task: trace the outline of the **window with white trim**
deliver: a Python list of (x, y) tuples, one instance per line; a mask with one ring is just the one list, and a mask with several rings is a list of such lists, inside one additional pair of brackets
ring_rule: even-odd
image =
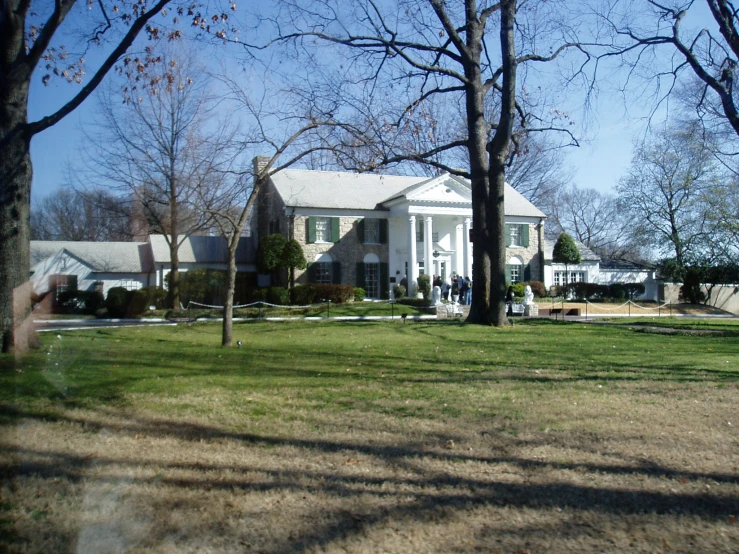
[(522, 246), (522, 240), (521, 236), (522, 234), (521, 229), (521, 225), (517, 224), (512, 224), (509, 226), (510, 236), (510, 246), (514, 247), (518, 247)]
[(380, 219), (364, 219), (364, 244), (380, 244)]
[(135, 280), (129, 279), (122, 279), (119, 286), (123, 287), (130, 291), (137, 290), (141, 289), (141, 283)]
[(514, 264), (510, 266), (510, 271), (511, 283), (517, 283), (521, 281), (522, 270), (522, 265)]
[(419, 243), (420, 242), (424, 241), (424, 223), (423, 218), (420, 218), (416, 220), (416, 239)]
[(331, 242), (332, 236), (332, 229), (331, 218), (327, 217), (315, 217), (316, 243), (327, 242)]
[(364, 265), (365, 291), (366, 298), (380, 299), (380, 263), (365, 263)]

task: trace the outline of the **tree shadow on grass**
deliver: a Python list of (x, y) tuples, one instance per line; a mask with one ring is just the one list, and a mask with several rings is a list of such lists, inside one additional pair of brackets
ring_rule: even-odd
[[(418, 443), (389, 444), (274, 436), (237, 432), (213, 426), (175, 420), (137, 417), (106, 409), (101, 417), (58, 415), (0, 406), (0, 414), (6, 426), (29, 420), (60, 422), (90, 432), (105, 432), (107, 437), (154, 437), (208, 445), (203, 462), (185, 462), (145, 452), (114, 456), (79, 454), (20, 446), (11, 452), (20, 463), (8, 462), (9, 445), (3, 445), (5, 462), (0, 466), (2, 477), (21, 483), (26, 479), (78, 483), (91, 480), (112, 486), (136, 474), (156, 472), (156, 486), (180, 492), (157, 501), (158, 510), (178, 510), (182, 503), (201, 495), (283, 493), (294, 499), (319, 496), (335, 500), (329, 503), (321, 523), (298, 536), (284, 536), (258, 550), (265, 552), (305, 552), (324, 549), (339, 541), (345, 541), (391, 526), (431, 522), (437, 525), (480, 507), (522, 510), (561, 510), (615, 517), (636, 516), (649, 513), (675, 517), (692, 516), (709, 522), (739, 512), (739, 496), (701, 486), (700, 492), (636, 489), (623, 483), (600, 486), (552, 479), (547, 482), (534, 482), (524, 477), (531, 472), (570, 471), (617, 478), (667, 478), (691, 484), (716, 483), (730, 487), (739, 483), (738, 474), (678, 470), (649, 462), (621, 464), (544, 461), (512, 455), (485, 456), (425, 447)], [(364, 458), (384, 468), (407, 468), (405, 472), (390, 470), (381, 475), (351, 473), (335, 468), (310, 464), (304, 469), (280, 463), (286, 448), (295, 457), (296, 448), (306, 460), (333, 454)], [(216, 462), (208, 454), (222, 446), (224, 440), (262, 452), (268, 463)], [(475, 464), (491, 470), (456, 475), (452, 465), (440, 472), (437, 464)], [(201, 516), (215, 537), (224, 531), (218, 521), (208, 519), (207, 513)], [(511, 482), (499, 468), (519, 472), (524, 478)], [(94, 476), (87, 470), (94, 466)], [(374, 503), (362, 502), (370, 497)]]

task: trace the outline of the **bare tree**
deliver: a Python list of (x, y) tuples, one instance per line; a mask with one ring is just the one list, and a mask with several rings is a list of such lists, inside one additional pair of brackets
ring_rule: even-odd
[(65, 187), (53, 192), (31, 207), (31, 238), (37, 240), (84, 241), (128, 241), (132, 239), (130, 223), (130, 199), (113, 195), (109, 191), (99, 188), (86, 191), (78, 191)]
[[(307, 101), (295, 90), (264, 90), (260, 95), (245, 87), (237, 80), (223, 76), (222, 80), (230, 92), (230, 98), (240, 113), (245, 131), (240, 135), (241, 151), (260, 152), (254, 158), (252, 167), (242, 171), (228, 171), (223, 174), (224, 180), (219, 195), (221, 202), (206, 210), (227, 242), (227, 284), (223, 315), (222, 346), (233, 346), (233, 304), (237, 272), (236, 255), (240, 239), (249, 220), (260, 192), (271, 176), (280, 171), (298, 164), (314, 167), (318, 162), (322, 168), (334, 166), (342, 132), (358, 134), (357, 130), (328, 116), (324, 119), (318, 119), (318, 113), (338, 111), (339, 104), (335, 103), (317, 110), (313, 99)], [(291, 99), (295, 99), (295, 104), (289, 104)], [(264, 84), (268, 81), (265, 75)]]
[(684, 265), (689, 254), (700, 250), (709, 230), (704, 194), (715, 184), (715, 164), (711, 149), (703, 139), (702, 134), (693, 127), (683, 128), (667, 128), (658, 134), (654, 140), (636, 146), (631, 168), (627, 176), (622, 179), (617, 188), (620, 207), (631, 218), (636, 229), (649, 244), (667, 255), (673, 255), (680, 266)]
[(506, 174), (507, 180), (512, 187), (522, 194), (536, 206), (546, 206), (563, 191), (573, 178), (572, 171), (565, 162), (563, 146), (552, 141), (543, 133), (522, 135), (519, 140), (519, 144), (511, 161)]
[(217, 104), (209, 93), (204, 71), (194, 60), (193, 53), (169, 49), (162, 54), (160, 63), (147, 74), (149, 89), (134, 89), (136, 81), (128, 81), (130, 98), (124, 103), (117, 101), (114, 94), (99, 94), (98, 115), (94, 128), (87, 130), (86, 179), (107, 184), (133, 197), (133, 209), (139, 211), (145, 223), (144, 230), (163, 234), (169, 248), (171, 264), (168, 283), (170, 303), (174, 307), (179, 307), (179, 247), (188, 236), (207, 228), (211, 219), (210, 210), (221, 200), (220, 189), (221, 169), (231, 165), (233, 128), (216, 120)]
[[(165, 37), (176, 38), (181, 33), (174, 28), (169, 33), (161, 26), (169, 22), (187, 19), (199, 28), (203, 20), (209, 26), (202, 31), (228, 36), (221, 27), (223, 10), (216, 3), (211, 6), (215, 13), (193, 9), (192, 4), (175, 0), (129, 0), (88, 2), (87, 9), (79, 9), (73, 27), (85, 34), (76, 46), (84, 52), (92, 45), (100, 44), (106, 47), (102, 62), (96, 68), (86, 69), (84, 58), (60, 43), (61, 37), (72, 37), (71, 25), (66, 23), (75, 6), (82, 6), (75, 0), (61, 0), (33, 3), (28, 0), (4, 0), (0, 5), (0, 136), (0, 331), (2, 352), (10, 351), (16, 346), (23, 351), (33, 339), (33, 333), (25, 322), (30, 311), (30, 295), (22, 295), (15, 299), (21, 313), (14, 315), (14, 289), (27, 282), (30, 268), (30, 195), (32, 176), (30, 144), (34, 136), (62, 120), (85, 101), (145, 29), (148, 37), (155, 39)], [(28, 104), (30, 84), (36, 74), (45, 85), (55, 76), (83, 86), (70, 100), (37, 121), (28, 122)], [(165, 9), (170, 3), (174, 6), (168, 16)], [(15, 326), (22, 324), (26, 325), (16, 333)], [(145, 64), (149, 60), (144, 55), (140, 63)]]
[(549, 217), (546, 230), (547, 238), (555, 241), (563, 232), (568, 234), (604, 258), (620, 258), (640, 259), (643, 254), (634, 236), (631, 219), (619, 204), (616, 196), (601, 193), (594, 189), (582, 189), (572, 185), (544, 201), (542, 208)]
[[(566, 4), (558, 2), (521, 3), (511, 0), (450, 3), (439, 0), (400, 0), (396, 2), (369, 1), (360, 3), (326, 2), (304, 4), (295, 0), (286, 8), (290, 21), (280, 27), (280, 41), (291, 40), (297, 52), (311, 51), (312, 60), (317, 54), (313, 42), (336, 44), (349, 49), (345, 54), (348, 63), (341, 70), (350, 74), (359, 88), (354, 103), (365, 107), (367, 130), (363, 145), (375, 151), (370, 159), (354, 160), (353, 167), (365, 168), (408, 161), (423, 163), (471, 179), (473, 226), (473, 299), (468, 322), (501, 326), (508, 323), (505, 313), (505, 234), (504, 189), (506, 169), (516, 143), (516, 129), (553, 129), (569, 136), (569, 122), (558, 119), (564, 114), (548, 110), (545, 96), (517, 95), (522, 88), (517, 76), (534, 78), (526, 66), (556, 59), (566, 52), (580, 49), (574, 31), (558, 23)], [(461, 133), (436, 127), (432, 131), (447, 133), (443, 144), (426, 148), (424, 139), (416, 142), (422, 149), (408, 148), (410, 135), (429, 131), (428, 118), (442, 105), (460, 105), (464, 123)], [(456, 168), (454, 151), (466, 151), (470, 170)], [(362, 140), (352, 135), (351, 147)], [(439, 144), (438, 138), (431, 137), (429, 144)], [(291, 22), (295, 31), (284, 32)]]

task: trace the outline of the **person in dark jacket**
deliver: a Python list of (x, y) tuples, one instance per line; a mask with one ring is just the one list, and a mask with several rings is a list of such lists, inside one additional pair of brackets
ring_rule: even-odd
[(515, 294), (512, 286), (509, 286), (506, 294), (507, 316), (512, 316), (513, 314), (512, 307), (515, 300)]

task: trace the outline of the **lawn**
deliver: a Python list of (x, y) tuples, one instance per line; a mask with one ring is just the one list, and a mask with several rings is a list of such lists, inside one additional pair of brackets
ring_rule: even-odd
[(498, 330), (449, 322), (250, 322), (234, 326), (243, 348), (221, 349), (219, 325), (93, 330), (42, 334), (43, 348), (16, 363), (4, 356), (0, 392), (3, 439), (0, 509), (0, 552), (321, 552), (736, 552), (739, 541), (739, 344), (736, 325), (708, 322), (713, 333), (667, 335), (633, 326), (553, 322), (541, 319)]

